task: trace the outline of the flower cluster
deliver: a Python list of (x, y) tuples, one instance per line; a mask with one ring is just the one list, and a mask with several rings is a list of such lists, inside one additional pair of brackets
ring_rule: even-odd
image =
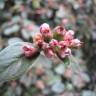
[[(52, 30), (51, 30), (50, 26), (46, 23), (45, 23), (41, 25), (40, 28), (40, 33), (36, 34), (33, 39), (34, 44), (38, 50), (41, 49), (39, 50), (43, 50), (43, 51), (47, 57), (51, 58), (52, 57), (56, 55), (60, 58), (62, 59), (69, 56), (71, 53), (71, 48), (75, 48), (73, 47), (77, 48), (81, 46), (81, 44), (80, 40), (76, 39), (74, 39), (74, 31), (72, 30), (68, 30), (68, 31), (63, 28), (62, 26), (58, 26)], [(29, 46), (26, 46), (22, 49), (24, 49), (24, 52), (25, 56), (29, 57), (35, 52), (35, 48), (33, 48)]]
[(41, 25), (40, 28), (40, 33), (36, 34), (36, 35), (33, 40), (36, 46), (44, 51), (45, 55), (50, 58), (55, 55), (59, 56), (60, 58), (64, 58), (70, 55), (71, 53), (71, 48), (77, 48), (81, 46), (81, 41), (77, 39), (74, 39), (74, 31), (72, 30), (68, 30), (68, 31), (63, 28), (62, 26), (58, 26), (52, 30), (51, 30), (50, 26), (46, 23), (45, 23)]

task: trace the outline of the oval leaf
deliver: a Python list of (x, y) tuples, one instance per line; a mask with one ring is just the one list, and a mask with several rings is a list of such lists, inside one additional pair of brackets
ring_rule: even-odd
[(29, 43), (23, 42), (20, 42), (16, 43), (12, 45), (9, 46), (0, 52), (0, 83), (2, 83), (6, 81), (11, 80), (18, 77), (24, 73), (29, 67), (29, 65), (30, 67), (35, 59), (36, 58), (32, 59), (34, 58), (31, 59), (28, 59), (23, 56), (22, 55), (22, 45), (25, 44), (31, 44)]

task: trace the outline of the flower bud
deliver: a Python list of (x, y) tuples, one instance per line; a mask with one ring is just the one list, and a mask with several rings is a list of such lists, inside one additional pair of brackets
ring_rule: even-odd
[(81, 45), (81, 41), (77, 39), (73, 39), (71, 45), (71, 46), (76, 47), (80, 47)]
[(53, 51), (51, 48), (48, 48), (44, 50), (45, 55), (49, 58), (53, 57), (54, 56), (54, 52)]
[(48, 24), (46, 23), (45, 23), (41, 25), (40, 28), (40, 32), (42, 35), (43, 39), (45, 42), (49, 42), (53, 35)]
[(33, 41), (37, 46), (41, 47), (43, 42), (43, 39), (41, 34), (39, 32), (38, 35), (37, 33), (33, 39)]
[(68, 56), (71, 54), (71, 49), (70, 48), (66, 48), (65, 51), (65, 55)]
[(60, 48), (70, 47), (71, 43), (71, 41), (70, 40), (66, 40), (64, 41), (60, 41), (59, 44)]
[(61, 48), (65, 48), (66, 46), (66, 42), (64, 41), (60, 41), (59, 44), (60, 49)]
[(61, 49), (59, 53), (59, 54), (61, 58), (65, 58), (65, 57), (70, 55), (71, 53), (71, 49), (67, 48), (63, 49)]
[(70, 30), (68, 30), (65, 35), (64, 38), (64, 40), (72, 40), (74, 35), (74, 31)]
[(44, 50), (50, 47), (48, 43), (44, 42), (42, 44), (42, 49)]
[(73, 36), (74, 35), (74, 31), (72, 30), (68, 30), (68, 33)]
[(30, 45), (27, 45), (23, 46), (23, 55), (24, 53), (25, 57), (29, 57), (28, 58), (33, 56), (36, 51), (36, 48), (35, 48)]
[(60, 35), (64, 35), (66, 31), (62, 26), (57, 26), (54, 30), (54, 32)]
[(50, 29), (49, 25), (47, 23), (43, 23), (40, 27), (40, 33), (43, 35), (49, 33)]
[(52, 39), (49, 43), (50, 46), (53, 47), (54, 47), (58, 46), (58, 41), (54, 39)]

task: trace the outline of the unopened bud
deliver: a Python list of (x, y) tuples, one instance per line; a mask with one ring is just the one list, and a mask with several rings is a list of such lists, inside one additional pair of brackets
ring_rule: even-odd
[(74, 31), (70, 30), (68, 30), (64, 36), (64, 40), (72, 40), (74, 36)]
[(70, 55), (71, 53), (71, 49), (67, 48), (63, 49), (61, 49), (59, 54), (61, 58), (65, 58), (65, 57)]
[(58, 46), (58, 41), (54, 39), (52, 39), (49, 44), (51, 47), (55, 47)]
[(50, 29), (49, 25), (47, 23), (43, 23), (40, 27), (40, 33), (43, 35), (47, 33), (49, 33)]
[(73, 39), (71, 45), (71, 46), (76, 47), (80, 47), (81, 45), (81, 41), (78, 39)]
[(57, 26), (54, 30), (54, 32), (60, 35), (64, 35), (66, 31), (62, 26)]
[(54, 56), (54, 53), (52, 49), (50, 48), (46, 49), (45, 48), (44, 52), (47, 57), (50, 58)]
[(23, 55), (24, 53), (25, 57), (29, 57), (28, 58), (33, 56), (36, 51), (36, 48), (35, 48), (30, 45), (27, 45), (23, 46)]
[(33, 39), (33, 41), (35, 44), (36, 45), (40, 47), (42, 47), (43, 39), (41, 34), (39, 33), (35, 35)]
[(60, 49), (61, 48), (65, 48), (66, 46), (66, 42), (64, 41), (60, 41), (59, 44)]

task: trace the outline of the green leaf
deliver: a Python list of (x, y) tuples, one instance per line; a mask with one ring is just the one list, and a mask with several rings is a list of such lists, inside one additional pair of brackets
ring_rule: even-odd
[(78, 58), (77, 58), (72, 55), (69, 56), (70, 65), (71, 69), (76, 73), (81, 72), (82, 71), (80, 65), (78, 61)]
[(14, 91), (10, 86), (6, 92), (5, 92), (3, 96), (16, 96)]
[(96, 96), (96, 93), (92, 91), (88, 90), (85, 90), (83, 91), (81, 96)]
[(55, 74), (50, 70), (46, 70), (47, 71), (46, 74), (47, 78), (48, 77), (45, 81), (48, 86), (52, 85), (58, 82), (61, 82), (61, 80), (60, 76)]
[(20, 27), (18, 24), (14, 24), (14, 25), (8, 28), (4, 29), (4, 35), (8, 36), (14, 33), (17, 33), (19, 31)]
[(2, 83), (6, 81), (14, 79), (18, 77), (24, 73), (26, 70), (27, 72), (27, 70), (31, 65), (32, 67), (33, 62), (36, 58), (38, 55), (34, 58), (30, 59), (28, 59), (22, 56), (22, 45), (25, 44), (31, 44), (29, 43), (23, 42), (20, 42), (16, 43), (12, 45), (9, 46), (0, 52), (0, 83)]
[(48, 58), (43, 54), (41, 53), (38, 57), (36, 61), (33, 63), (35, 63), (35, 67), (38, 66), (42, 66), (47, 69), (53, 68), (52, 67), (52, 60)]
[(9, 80), (14, 79), (20, 76), (25, 72), (26, 72), (29, 67), (29, 66), (33, 63), (31, 62), (35, 60), (28, 60), (24, 58), (21, 58), (15, 62), (10, 64), (11, 65), (7, 67), (0, 75), (0, 82)]
[(63, 63), (61, 63), (57, 66), (56, 67), (55, 69), (54, 69), (56, 73), (62, 75), (64, 73), (65, 69), (65, 67)]
[(8, 45), (10, 45), (17, 42), (23, 42), (23, 40), (17, 37), (13, 37), (13, 38), (8, 39)]
[(63, 83), (62, 82), (58, 82), (54, 84), (51, 89), (52, 91), (58, 94), (64, 92), (65, 87)]
[(7, 67), (11, 64), (10, 63), (14, 62), (18, 60), (22, 54), (22, 48), (21, 48), (24, 43), (25, 42), (21, 43), (16, 43), (7, 47), (0, 52), (0, 73)]

